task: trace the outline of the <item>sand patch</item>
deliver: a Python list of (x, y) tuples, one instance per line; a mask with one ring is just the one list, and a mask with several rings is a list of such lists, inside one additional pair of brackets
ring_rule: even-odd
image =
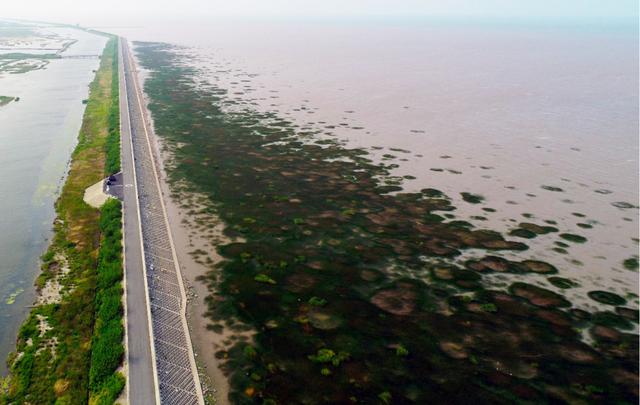
[(91, 206), (95, 208), (100, 208), (108, 199), (112, 197), (103, 192), (103, 185), (104, 181), (100, 179), (100, 181), (89, 187), (85, 191), (83, 198), (84, 202)]
[(62, 296), (62, 286), (61, 282), (70, 270), (68, 263), (65, 257), (59, 254), (55, 255), (55, 262), (58, 264), (56, 272), (53, 278), (47, 280), (44, 287), (40, 290), (36, 301), (36, 305), (44, 305), (57, 303), (61, 302)]

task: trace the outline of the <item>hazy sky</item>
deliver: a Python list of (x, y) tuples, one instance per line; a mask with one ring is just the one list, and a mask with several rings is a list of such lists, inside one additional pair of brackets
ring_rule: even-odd
[(32, 19), (89, 24), (108, 24), (129, 23), (151, 17), (170, 17), (175, 18), (220, 16), (279, 17), (367, 16), (374, 15), (405, 16), (488, 17), (513, 18), (538, 17), (584, 19), (638, 18), (638, 0), (106, 0), (1, 0), (0, 17)]

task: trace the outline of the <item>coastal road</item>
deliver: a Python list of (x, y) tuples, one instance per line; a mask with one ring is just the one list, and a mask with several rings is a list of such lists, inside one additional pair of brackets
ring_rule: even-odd
[(124, 70), (123, 45), (119, 44), (119, 79), (121, 138), (121, 161), (123, 177), (124, 249), (125, 253), (124, 260), (125, 264), (126, 338), (128, 371), (127, 382), (127, 396), (130, 404), (158, 404), (157, 379), (152, 355), (149, 308), (143, 264), (140, 216), (137, 201), (138, 201), (131, 136), (131, 122), (129, 114), (126, 80)]
[[(128, 130), (128, 143), (123, 133), (123, 157), (125, 143), (129, 149), (129, 169), (132, 187), (135, 201), (127, 201), (125, 192), (125, 215), (138, 216), (138, 245), (132, 248), (142, 252), (140, 259), (142, 272), (137, 272), (134, 282), (136, 287), (127, 285), (127, 298), (131, 294), (137, 294), (140, 298), (144, 297), (144, 307), (137, 307), (141, 311), (146, 312), (147, 326), (127, 324), (136, 329), (128, 331), (127, 341), (130, 345), (144, 340), (149, 346), (149, 353), (144, 353), (144, 367), (140, 367), (134, 372), (129, 368), (129, 397), (131, 405), (152, 403), (184, 405), (203, 405), (204, 401), (186, 319), (186, 295), (160, 185), (159, 174), (154, 155), (153, 131), (146, 116), (146, 108), (137, 76), (135, 62), (125, 39), (121, 38), (120, 43), (122, 78), (121, 97), (121, 118)], [(151, 376), (145, 383), (137, 373), (149, 372), (149, 357), (151, 364)], [(146, 388), (137, 391), (141, 383), (151, 387), (153, 394)], [(134, 322), (144, 323), (141, 317)], [(127, 282), (131, 279), (127, 268)], [(127, 224), (125, 219), (125, 235), (127, 231)]]

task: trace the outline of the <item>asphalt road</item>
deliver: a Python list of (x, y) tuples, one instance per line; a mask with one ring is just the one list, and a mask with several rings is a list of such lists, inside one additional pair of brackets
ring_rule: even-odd
[[(124, 198), (123, 193), (123, 175), (121, 171), (111, 176), (113, 180), (108, 179), (103, 182), (103, 192), (116, 198), (122, 202)], [(110, 185), (106, 184), (110, 181)]]
[(127, 84), (124, 64), (122, 39), (119, 48), (120, 119), (121, 123), (121, 161), (123, 176), (123, 192), (125, 264), (126, 299), (127, 345), (128, 376), (127, 381), (129, 404), (157, 404), (156, 397), (156, 382), (152, 355), (149, 312), (142, 258), (142, 249), (140, 217), (137, 203), (138, 199), (134, 175), (134, 168), (131, 141), (131, 124), (127, 96)]
[[(127, 301), (131, 313), (135, 318), (128, 317), (129, 330), (127, 339), (130, 349), (129, 358), (137, 363), (129, 372), (129, 398), (131, 404), (141, 404), (156, 403), (176, 405), (205, 405), (185, 316), (186, 296), (161, 190), (158, 171), (152, 145), (153, 131), (146, 117), (146, 109), (133, 58), (126, 41), (122, 38), (120, 46), (123, 76), (120, 97), (124, 103), (121, 107), (121, 118), (126, 127), (122, 137), (123, 158), (129, 159), (125, 167), (125, 185), (131, 180), (132, 187), (125, 186), (125, 217), (132, 216), (134, 220), (130, 225), (125, 219), (125, 234), (131, 233), (131, 240), (125, 239), (125, 246), (134, 250), (134, 271), (129, 272), (127, 267)], [(135, 349), (140, 357), (132, 357)], [(138, 271), (138, 264), (143, 271)]]

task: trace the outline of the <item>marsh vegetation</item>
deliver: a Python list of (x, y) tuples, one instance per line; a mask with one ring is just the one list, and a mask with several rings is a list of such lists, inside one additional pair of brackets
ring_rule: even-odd
[(119, 163), (112, 157), (107, 166), (108, 156), (117, 147), (108, 143), (118, 142), (117, 87), (117, 42), (113, 37), (104, 49), (100, 67), (91, 86), (78, 143), (74, 151), (68, 176), (57, 201), (53, 240), (42, 258), (42, 271), (35, 283), (39, 290), (55, 288), (54, 292), (39, 299), (21, 328), (17, 340), (16, 350), (7, 361), (10, 373), (0, 392), (0, 403), (87, 403), (110, 404), (114, 402), (124, 386), (124, 378), (117, 370), (121, 363), (123, 354), (122, 293), (121, 281), (122, 275), (121, 216), (120, 203), (116, 201), (107, 202), (100, 211), (84, 203), (83, 194), (86, 188), (103, 178), (105, 170), (116, 170)]
[[(552, 223), (523, 222), (509, 237), (455, 217), (456, 207), (445, 193), (428, 187), (417, 193), (403, 193), (403, 178), (391, 175), (392, 162), (371, 160), (366, 150), (345, 148), (337, 141), (316, 136), (274, 113), (262, 113), (230, 101), (225, 90), (199, 81), (179, 48), (157, 43), (138, 43), (138, 57), (150, 74), (145, 85), (156, 130), (171, 156), (166, 163), (173, 198), (195, 217), (214, 214), (224, 221), (227, 241), (215, 245), (224, 261), (210, 264), (208, 310), (212, 330), (232, 332), (225, 349), (216, 353), (232, 385), (231, 399), (234, 403), (462, 403), (472, 396), (477, 403), (574, 401), (636, 403), (638, 371), (637, 296), (622, 297), (611, 292), (592, 291), (590, 299), (605, 306), (591, 312), (574, 307), (569, 296), (554, 290), (571, 291), (580, 281), (561, 277), (562, 270), (536, 257), (514, 260), (503, 257), (514, 250), (526, 255), (528, 239), (559, 233)], [(561, 250), (586, 241), (584, 236), (563, 232)], [(461, 194), (468, 204), (484, 204), (482, 195)], [(206, 235), (211, 224), (196, 221), (196, 229)], [(202, 195), (198, 205), (191, 205), (189, 195)], [(468, 252), (482, 252), (479, 258), (464, 260)]]

